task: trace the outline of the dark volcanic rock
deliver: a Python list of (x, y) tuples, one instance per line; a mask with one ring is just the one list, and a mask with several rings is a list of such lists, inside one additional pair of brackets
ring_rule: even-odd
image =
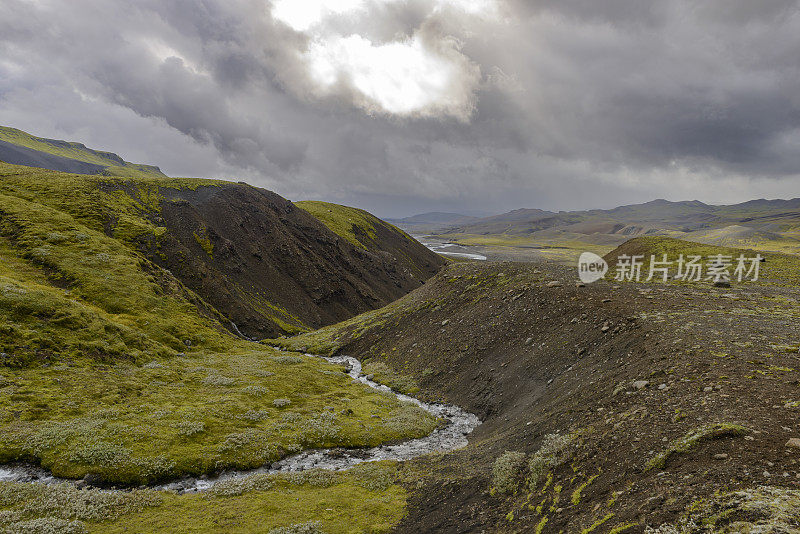
[(247, 336), (257, 339), (271, 337), (304, 327), (320, 327), (387, 304), (415, 288), (435, 273), (444, 262), (428, 251), (409, 259), (417, 265), (415, 274), (389, 252), (361, 250), (333, 233), (314, 217), (275, 193), (246, 185), (232, 183), (200, 187), (194, 190), (160, 188), (164, 198), (161, 213), (167, 232), (159, 248), (146, 251), (154, 262), (168, 269), (183, 283), (224, 314)]

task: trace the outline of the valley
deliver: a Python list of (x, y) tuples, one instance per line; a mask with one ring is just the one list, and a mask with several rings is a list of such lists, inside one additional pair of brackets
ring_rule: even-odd
[[(800, 259), (793, 246), (793, 206), (763, 201), (737, 208), (663, 203), (613, 210), (630, 224), (581, 221), (562, 213), (553, 227), (528, 232), (530, 211), (516, 214), (514, 224), (469, 219), (462, 229), (428, 227), (422, 241), (364, 211), (325, 202), (290, 202), (273, 193), (242, 184), (212, 180), (78, 174), (0, 163), (0, 521), (7, 532), (264, 532), (269, 534), (371, 532), (683, 532), (793, 532), (800, 523), (799, 327)], [(750, 256), (763, 255), (759, 280), (720, 284), (676, 278), (642, 282), (614, 278), (620, 256), (641, 256), (645, 273), (653, 256)], [(584, 249), (603, 255), (611, 268), (604, 280), (579, 284), (573, 257)], [(731, 230), (732, 223), (758, 225), (761, 230)], [(689, 233), (686, 226), (693, 218), (704, 221)]]

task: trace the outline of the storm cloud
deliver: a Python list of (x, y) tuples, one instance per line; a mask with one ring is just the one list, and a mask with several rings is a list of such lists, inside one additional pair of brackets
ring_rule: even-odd
[(129, 160), (159, 165), (169, 174), (244, 180), (294, 199), (313, 198), (357, 205), (389, 217), (434, 209), (488, 212), (524, 207), (555, 209), (605, 207), (661, 197), (722, 202), (800, 194), (800, 2), (787, 0), (663, 0), (655, 3), (636, 0), (272, 0), (136, 0), (0, 0), (0, 122), (38, 135), (76, 140), (96, 148), (116, 151)]

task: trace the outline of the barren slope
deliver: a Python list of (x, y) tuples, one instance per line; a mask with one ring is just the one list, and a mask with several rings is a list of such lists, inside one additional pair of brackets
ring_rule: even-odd
[[(800, 293), (791, 275), (800, 263), (796, 257), (768, 257), (762, 283), (736, 285), (731, 289), (713, 288), (707, 284), (614, 283), (602, 281), (587, 287), (575, 287), (575, 270), (546, 264), (451, 264), (426, 285), (388, 307), (337, 325), (278, 343), (319, 352), (338, 352), (361, 357), (370, 365), (383, 362), (396, 371), (413, 375), (425, 394), (464, 406), (484, 418), (468, 448), (456, 454), (412, 463), (404, 471), (413, 495), (403, 531), (470, 532), (642, 532), (646, 527), (685, 521), (688, 532), (700, 532), (690, 521), (714, 518), (717, 531), (738, 532), (761, 522), (780, 532), (796, 532), (800, 449), (785, 446), (790, 438), (800, 437), (797, 415), (800, 398), (798, 305)], [(657, 249), (652, 242), (637, 245), (638, 252)]]

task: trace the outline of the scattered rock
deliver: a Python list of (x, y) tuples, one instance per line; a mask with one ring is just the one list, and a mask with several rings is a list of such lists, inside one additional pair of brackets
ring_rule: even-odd
[(663, 383), (658, 386), (659, 391), (660, 390), (664, 390), (667, 389), (667, 384), (665, 383)]
[(608, 298), (606, 298), (602, 300), (602, 303), (608, 303), (612, 301), (612, 299)]
[(586, 284), (582, 282), (576, 282), (575, 285), (577, 288), (581, 288), (586, 287)]
[(526, 346), (527, 345), (529, 345), (533, 342), (533, 338), (532, 337), (528, 337), (525, 341)]
[(561, 282), (556, 280), (557, 281), (551, 281), (547, 283), (547, 287), (561, 287), (562, 285), (562, 283)]
[(610, 328), (610, 326), (606, 323), (601, 327), (601, 331), (603, 332), (607, 332)]
[(719, 280), (713, 283), (714, 287), (725, 288), (730, 288), (731, 286), (730, 282), (728, 281), (723, 280)]
[(787, 442), (785, 446), (789, 448), (796, 448), (800, 449), (800, 438), (792, 438), (787, 441)]
[(717, 460), (724, 460), (728, 459), (728, 454), (722, 453), (718, 453), (720, 454), (714, 454), (713, 458)]
[(638, 381), (634, 381), (632, 385), (635, 390), (640, 390), (645, 388), (649, 385), (649, 381), (645, 380), (636, 380)]
[(703, 388), (703, 392), (708, 393), (706, 392), (711, 392), (713, 391), (713, 387), (709, 386), (707, 386)]
[(443, 326), (445, 326), (449, 323), (449, 319), (446, 319), (441, 322), (442, 327)]

